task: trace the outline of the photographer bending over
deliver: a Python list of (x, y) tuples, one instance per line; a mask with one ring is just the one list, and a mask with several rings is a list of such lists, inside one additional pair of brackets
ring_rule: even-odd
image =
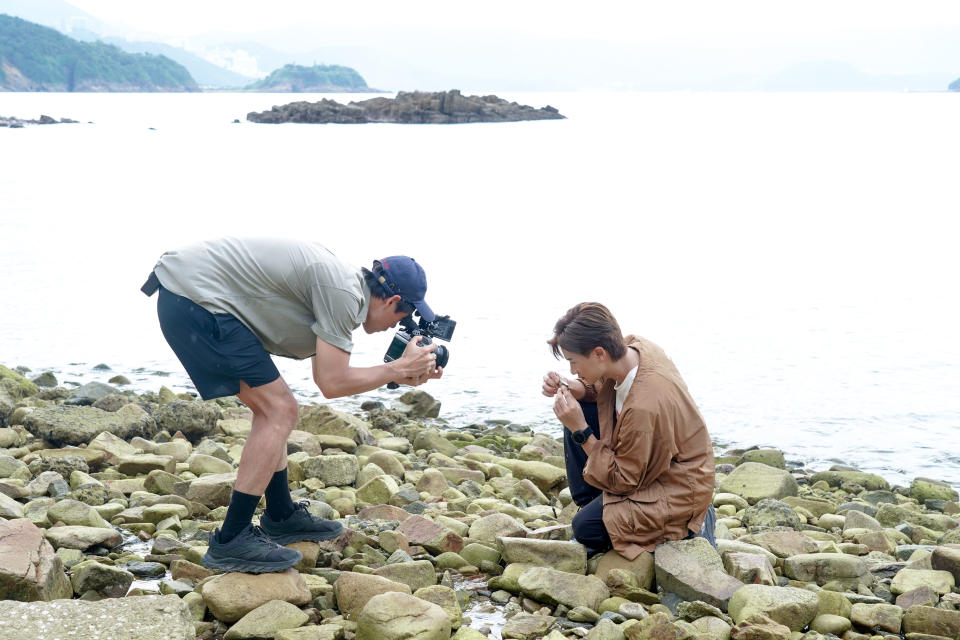
[(576, 379), (568, 381), (552, 371), (544, 377), (542, 394), (556, 398), (553, 409), (564, 428), (565, 460), (571, 496), (580, 509), (573, 520), (573, 536), (592, 553), (612, 548), (629, 560), (667, 541), (703, 536), (715, 546), (712, 498), (714, 486), (714, 459), (711, 441), (703, 420), (674, 364), (656, 344), (633, 335), (624, 338), (617, 322), (607, 308), (597, 303), (581, 303), (572, 308), (555, 324), (553, 337), (548, 342), (555, 356), (566, 358)]
[[(351, 334), (361, 323), (368, 334), (388, 330), (416, 309), (422, 318), (432, 322), (435, 316), (424, 300), (427, 284), (423, 269), (410, 257), (397, 256), (374, 262), (372, 271), (349, 266), (319, 244), (296, 241), (227, 238), (200, 243), (162, 254), (142, 291), (149, 296), (159, 289), (157, 309), (162, 332), (204, 400), (236, 394), (253, 413), (251, 432), (244, 446), (231, 499), (223, 525), (212, 534), (203, 564), (210, 568), (257, 573), (286, 570), (300, 562), (300, 552), (280, 546), (299, 541), (321, 541), (339, 536), (342, 524), (310, 515), (304, 502), (294, 505), (288, 487), (286, 440), (298, 421), (299, 405), (271, 359), (271, 354), (301, 359), (312, 357), (313, 379), (326, 398), (333, 398), (369, 391), (392, 381), (416, 386), (443, 374), (436, 365), (435, 344), (419, 348), (420, 337), (411, 340), (399, 358), (373, 367), (361, 368), (350, 366)], [(265, 494), (266, 509), (257, 528), (251, 525), (256, 506)]]

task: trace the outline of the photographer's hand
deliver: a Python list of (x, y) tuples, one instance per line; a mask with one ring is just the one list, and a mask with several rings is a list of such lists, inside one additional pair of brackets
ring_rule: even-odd
[(389, 363), (397, 373), (397, 380), (406, 384), (418, 385), (433, 377), (438, 377), (443, 374), (437, 374), (436, 357), (434, 352), (437, 348), (436, 344), (418, 346), (423, 336), (413, 336), (406, 346), (400, 358)]

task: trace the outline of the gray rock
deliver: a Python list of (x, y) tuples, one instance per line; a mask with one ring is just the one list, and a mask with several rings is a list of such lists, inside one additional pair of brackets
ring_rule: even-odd
[(344, 105), (328, 99), (312, 103), (301, 101), (274, 107), (269, 111), (247, 113), (247, 119), (252, 122), (267, 123), (293, 122), (306, 123), (357, 123), (378, 122), (430, 124), (481, 122), (501, 122), (563, 118), (555, 108), (549, 106), (539, 109), (507, 101), (492, 95), (484, 96), (463, 96), (458, 89), (445, 92), (399, 92), (395, 98), (379, 97)]
[(90, 382), (74, 389), (70, 397), (63, 404), (75, 406), (88, 406), (107, 395), (119, 393), (119, 390), (109, 385), (98, 382)]
[(744, 527), (762, 527), (766, 528), (781, 527), (788, 527), (798, 531), (803, 523), (800, 517), (789, 505), (774, 499), (767, 498), (758, 501), (755, 505), (748, 507), (741, 518)]
[(302, 407), (296, 429), (317, 435), (330, 435), (350, 438), (358, 444), (373, 444), (377, 441), (370, 432), (369, 425), (364, 421), (347, 413), (337, 411), (326, 405), (312, 405), (307, 407)]
[(375, 570), (373, 574), (398, 583), (405, 584), (410, 587), (411, 592), (437, 584), (436, 571), (433, 564), (428, 560), (413, 561), (388, 564)]
[(102, 596), (115, 598), (124, 596), (135, 578), (133, 574), (123, 569), (103, 564), (95, 560), (87, 560), (76, 565), (72, 568), (71, 583), (75, 594), (83, 594), (89, 591), (94, 591)]
[(216, 404), (195, 400), (182, 400), (178, 399), (160, 405), (153, 414), (159, 428), (172, 432), (180, 431), (189, 440), (194, 443), (200, 442), (204, 437), (211, 436), (215, 433), (217, 422), (224, 416)]
[(6, 600), (0, 601), (0, 636), (7, 640), (46, 640), (54, 638), (91, 638), (91, 621), (96, 620), (95, 628), (98, 638), (135, 638), (139, 640), (195, 640), (196, 634), (188, 607), (176, 596), (142, 596), (140, 597), (108, 599), (95, 602), (76, 600), (61, 600), (45, 603), (23, 603)]
[(48, 388), (56, 387), (58, 383), (56, 376), (51, 372), (47, 371), (32, 379), (32, 382), (39, 387)]
[(63, 548), (77, 549), (84, 551), (94, 546), (104, 546), (112, 549), (123, 541), (120, 533), (113, 529), (82, 526), (64, 526), (46, 529), (45, 536), (56, 549)]
[(264, 638), (273, 638), (278, 631), (297, 628), (309, 621), (309, 616), (298, 607), (283, 600), (271, 600), (246, 614), (231, 627), (223, 637), (223, 640), (250, 640)]
[(115, 412), (107, 412), (92, 407), (80, 406), (39, 407), (24, 417), (23, 426), (32, 434), (56, 445), (76, 445), (88, 443), (104, 430), (125, 440), (138, 436), (149, 439), (157, 432), (157, 424), (140, 406), (130, 404)]
[(282, 572), (258, 574), (236, 573), (221, 574), (203, 583), (200, 589), (203, 599), (213, 616), (224, 622), (235, 622), (258, 607), (273, 600), (280, 600), (299, 606), (309, 603), (312, 597), (303, 576), (293, 568)]
[(496, 541), (498, 537), (504, 536), (511, 537), (521, 537), (525, 536), (527, 529), (519, 520), (509, 515), (500, 513), (494, 513), (479, 518), (471, 524), (468, 535), (471, 539), (491, 542)]
[(392, 409), (405, 415), (409, 418), (417, 419), (424, 418), (438, 418), (441, 404), (428, 393), (422, 390), (414, 389), (406, 392), (398, 399), (393, 402)]
[(208, 475), (191, 481), (184, 497), (188, 500), (199, 503), (211, 509), (229, 505), (233, 487), (236, 480), (236, 473), (227, 473)]

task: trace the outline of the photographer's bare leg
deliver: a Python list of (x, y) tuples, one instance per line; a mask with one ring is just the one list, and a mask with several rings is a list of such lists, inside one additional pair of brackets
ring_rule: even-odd
[(238, 398), (253, 411), (252, 429), (244, 447), (239, 465), (235, 489), (246, 494), (263, 495), (274, 473), (286, 469), (286, 442), (298, 419), (299, 405), (282, 377), (273, 382), (256, 387), (250, 387), (242, 381)]

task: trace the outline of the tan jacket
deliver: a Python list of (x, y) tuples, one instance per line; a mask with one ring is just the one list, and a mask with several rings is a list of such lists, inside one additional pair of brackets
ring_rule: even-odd
[(712, 499), (714, 484), (714, 458), (712, 445), (703, 419), (677, 369), (660, 347), (642, 338), (627, 335), (626, 342), (641, 355), (638, 370), (614, 427), (615, 405), (614, 381), (608, 380), (596, 391), (601, 439), (589, 438), (583, 448), (589, 456), (582, 475), (587, 482), (603, 491), (603, 520), (615, 550), (630, 560), (666, 541), (683, 539), (691, 532), (699, 532)]

